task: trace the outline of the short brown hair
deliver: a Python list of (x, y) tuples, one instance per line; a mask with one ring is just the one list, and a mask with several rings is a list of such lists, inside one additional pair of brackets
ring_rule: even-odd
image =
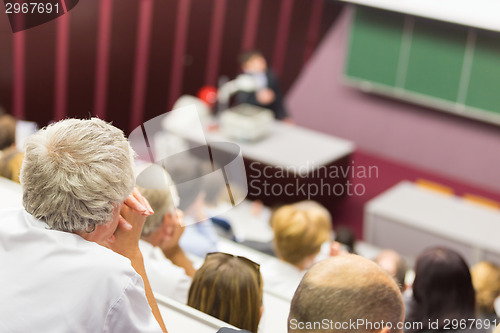
[(248, 50), (250, 51), (246, 51), (240, 54), (238, 59), (240, 64), (240, 65), (244, 65), (247, 62), (252, 58), (256, 56), (261, 57), (263, 57), (263, 54), (258, 50)]
[[(386, 327), (391, 328), (391, 332), (403, 331), (397, 326), (402, 324), (404, 312), (404, 306), (402, 297), (398, 287), (392, 278), (373, 262), (357, 255), (348, 254), (334, 257), (324, 260), (316, 264), (307, 272), (296, 291), (291, 304), (288, 327), (288, 332), (324, 332), (322, 325), (326, 319), (330, 326), (327, 332), (348, 332), (371, 333)], [(346, 327), (340, 326), (364, 319), (364, 324)], [(303, 329), (293, 323), (309, 323), (313, 329)], [(384, 327), (375, 327), (375, 325), (382, 325), (383, 321)], [(314, 325), (319, 322), (319, 327)]]
[(8, 114), (0, 114), (0, 150), (3, 150), (15, 144), (16, 138), (16, 119), (12, 116)]
[(313, 201), (304, 201), (289, 205), (285, 205), (276, 210), (271, 219), (271, 224), (274, 234), (274, 248), (277, 255), (284, 260), (294, 265), (298, 264), (306, 258), (319, 252), (323, 243), (331, 239), (331, 234), (332, 228), (331, 221), (331, 217), (328, 211), (318, 203)]
[(237, 327), (243, 329), (256, 333), (260, 319), (260, 309), (262, 305), (263, 290), (262, 285), (262, 278), (259, 271), (250, 266), (250, 262), (245, 262), (248, 260), (223, 253), (214, 253), (208, 255), (204, 263), (201, 267), (195, 274), (188, 295), (188, 305)]

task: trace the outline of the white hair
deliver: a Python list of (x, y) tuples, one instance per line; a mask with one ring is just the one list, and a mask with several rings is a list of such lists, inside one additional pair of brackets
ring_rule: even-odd
[(104, 224), (112, 219), (113, 209), (123, 202), (133, 189), (135, 183), (132, 166), (134, 153), (122, 131), (96, 117), (88, 120), (68, 119), (60, 121), (40, 130), (28, 138), (25, 143), (25, 155), (20, 177), (23, 193), (23, 203), (25, 210), (35, 217), (46, 222), (52, 229), (70, 232), (84, 231), (92, 232), (96, 225)]
[(141, 194), (147, 199), (155, 213), (147, 217), (142, 230), (142, 236), (145, 237), (157, 231), (163, 223), (165, 215), (170, 214), (175, 214), (177, 206), (179, 205), (179, 199), (176, 187), (167, 171), (158, 165), (154, 164), (147, 168), (138, 176), (137, 180), (138, 188)]

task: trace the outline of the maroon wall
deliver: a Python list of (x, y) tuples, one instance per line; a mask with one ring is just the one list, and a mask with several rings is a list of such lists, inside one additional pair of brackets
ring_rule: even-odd
[(97, 115), (113, 123), (127, 132), (144, 121), (169, 110), (175, 100), (182, 94), (195, 94), (200, 87), (207, 84), (214, 85), (220, 75), (234, 76), (240, 71), (236, 59), (241, 50), (253, 48), (261, 49), (280, 77), (285, 91), (291, 86), (303, 66), (340, 12), (341, 4), (327, 0), (120, 0), (86, 0), (80, 2), (71, 12), (58, 19), (26, 31), (12, 34), (6, 14), (0, 12), (0, 102), (18, 118), (37, 121), (41, 127), (51, 121), (67, 117), (85, 117)]

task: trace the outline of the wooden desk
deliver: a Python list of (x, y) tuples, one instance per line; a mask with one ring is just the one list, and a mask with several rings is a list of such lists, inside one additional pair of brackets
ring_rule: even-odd
[(419, 187), (411, 182), (404, 181), (371, 200), (365, 206), (364, 229), (364, 240), (381, 248), (391, 248), (410, 258), (414, 258), (427, 247), (439, 245), (449, 247), (461, 253), (470, 265), (482, 260), (489, 260), (500, 264), (500, 212), (468, 202), (456, 196), (449, 196)]

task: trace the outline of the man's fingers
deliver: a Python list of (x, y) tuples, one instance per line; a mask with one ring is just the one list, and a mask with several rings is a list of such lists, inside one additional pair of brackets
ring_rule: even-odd
[(125, 230), (130, 230), (132, 229), (132, 225), (124, 218), (120, 215), (119, 218), (119, 227)]
[(137, 201), (141, 203), (142, 206), (147, 210), (149, 214), (147, 215), (151, 215), (155, 213), (154, 212), (152, 208), (146, 198), (143, 196), (142, 195), (137, 188), (134, 188), (132, 195)]
[(142, 214), (143, 215), (151, 215), (147, 208), (133, 195), (130, 195), (125, 199), (124, 204), (134, 210)]

